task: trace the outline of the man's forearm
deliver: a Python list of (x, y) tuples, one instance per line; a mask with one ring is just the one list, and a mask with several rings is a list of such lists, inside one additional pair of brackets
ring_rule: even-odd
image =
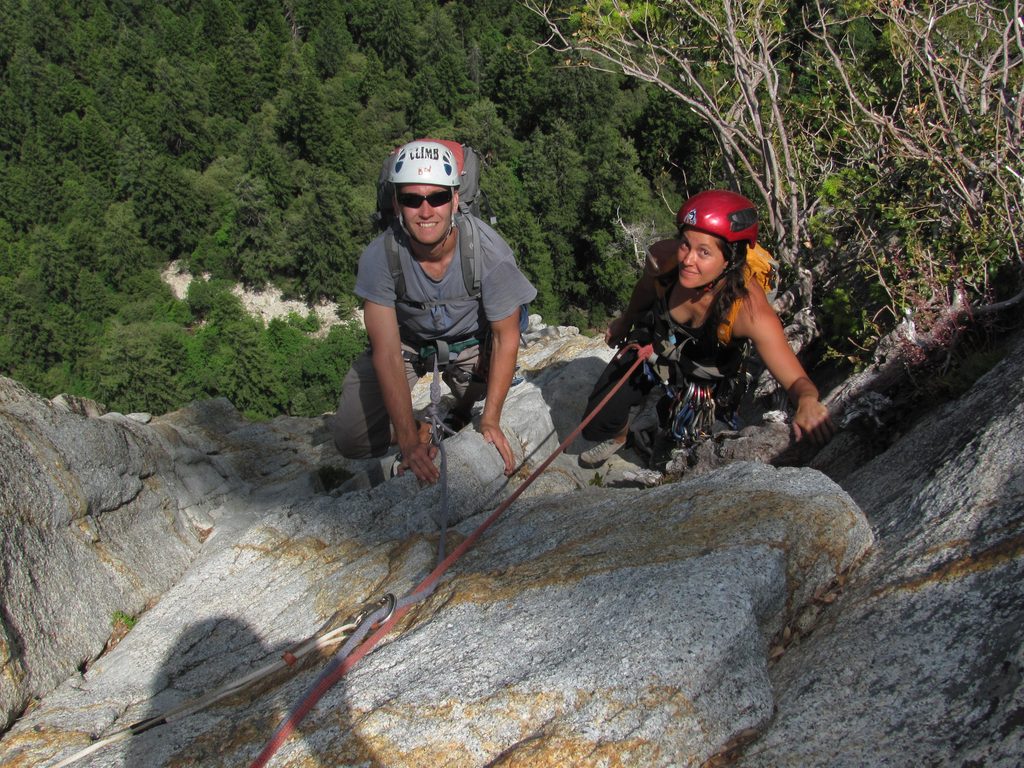
[(412, 401), (405, 371), (405, 363), (400, 352), (396, 354), (374, 350), (372, 358), (374, 369), (377, 375), (385, 407), (391, 420), (395, 438), (399, 444), (416, 439), (417, 427), (412, 408)]
[(514, 332), (494, 333), (492, 340), (491, 360), (488, 373), (487, 392), (482, 418), (484, 421), (499, 422), (505, 400), (514, 374), (519, 345), (518, 325)]

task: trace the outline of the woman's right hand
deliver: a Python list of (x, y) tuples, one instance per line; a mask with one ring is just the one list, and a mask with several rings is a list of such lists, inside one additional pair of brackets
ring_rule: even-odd
[(605, 333), (605, 341), (611, 347), (618, 347), (621, 343), (625, 341), (632, 328), (632, 324), (625, 315), (621, 315), (611, 321)]

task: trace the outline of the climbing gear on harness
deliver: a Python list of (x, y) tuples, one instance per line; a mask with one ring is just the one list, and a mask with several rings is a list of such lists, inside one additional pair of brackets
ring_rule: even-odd
[(709, 437), (714, 423), (716, 406), (713, 385), (704, 383), (690, 382), (685, 390), (681, 388), (673, 392), (672, 388), (666, 393), (669, 401), (668, 416), (669, 432), (674, 440), (681, 443), (697, 441)]
[[(471, 347), (480, 345), (480, 341), (476, 337), (471, 337), (461, 341), (449, 343), (440, 340), (420, 347), (419, 354), (421, 359), (429, 359), (434, 356), (441, 357), (449, 357)], [(443, 365), (444, 361), (438, 361)], [(446, 353), (441, 352), (446, 349)]]
[[(679, 352), (691, 339), (687, 339), (673, 348), (670, 343), (663, 346), (671, 351), (668, 355), (653, 354), (643, 362), (641, 373), (648, 381), (660, 387), (663, 393), (656, 405), (659, 427), (654, 428), (652, 436), (635, 434), (634, 444), (638, 451), (647, 456), (648, 466), (653, 469), (665, 465), (676, 450), (688, 450), (697, 443), (711, 436), (719, 405), (723, 406), (724, 415), (732, 427), (744, 386), (737, 397), (732, 385), (734, 376), (746, 376), (744, 371), (736, 371), (731, 378), (717, 366), (697, 364)], [(669, 340), (674, 343), (677, 338), (673, 335)]]
[(435, 359), (442, 368), (448, 365), (451, 360), (463, 351), (481, 343), (475, 336), (453, 342), (441, 340), (432, 341), (422, 346), (423, 342), (410, 343), (409, 346), (416, 346), (418, 351), (414, 352), (403, 350), (402, 354), (404, 359), (416, 365), (424, 366), (430, 359)]

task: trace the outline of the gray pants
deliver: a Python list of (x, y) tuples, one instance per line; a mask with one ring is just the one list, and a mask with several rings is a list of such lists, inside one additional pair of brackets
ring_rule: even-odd
[[(360, 459), (383, 456), (392, 444), (391, 420), (386, 410), (377, 376), (373, 367), (371, 350), (367, 350), (354, 361), (345, 378), (337, 411), (328, 421), (336, 447), (345, 458)], [(477, 370), (480, 362), (480, 346), (476, 345), (465, 349), (454, 355), (442, 372), (442, 377), (456, 398), (459, 407), (467, 409), (486, 395), (486, 382)], [(416, 350), (403, 344), (406, 377), (411, 391), (420, 377), (433, 371), (433, 360), (419, 360)]]

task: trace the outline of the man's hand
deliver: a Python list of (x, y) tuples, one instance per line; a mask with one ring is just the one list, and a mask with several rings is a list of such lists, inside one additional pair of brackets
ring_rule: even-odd
[(413, 438), (407, 437), (399, 442), (399, 447), (402, 457), (402, 461), (399, 465), (399, 475), (407, 469), (411, 470), (421, 484), (434, 484), (439, 478), (440, 472), (433, 462), (439, 450), (431, 441), (430, 424), (418, 422), (418, 430)]
[(481, 418), (479, 429), (486, 443), (494, 445), (498, 451), (504, 463), (504, 475), (509, 476), (514, 472), (514, 456), (511, 448), (499, 424), (490, 422)]
[(487, 382), (487, 393), (479, 430), (486, 442), (495, 446), (504, 462), (506, 477), (514, 471), (514, 460), (512, 451), (504, 434), (500, 427), (501, 412), (514, 374), (520, 339), (519, 330), (519, 312), (516, 311), (505, 319), (491, 323), (492, 339), (492, 347)]
[(406, 376), (395, 309), (366, 301), (364, 308), (364, 320), (373, 353), (373, 364), (381, 389), (381, 394), (392, 425), (393, 439), (398, 445), (403, 457), (399, 470), (407, 468), (412, 470), (421, 483), (433, 483), (439, 478), (439, 472), (432, 462), (437, 449), (424, 443), (420, 426), (413, 414), (410, 388)]

